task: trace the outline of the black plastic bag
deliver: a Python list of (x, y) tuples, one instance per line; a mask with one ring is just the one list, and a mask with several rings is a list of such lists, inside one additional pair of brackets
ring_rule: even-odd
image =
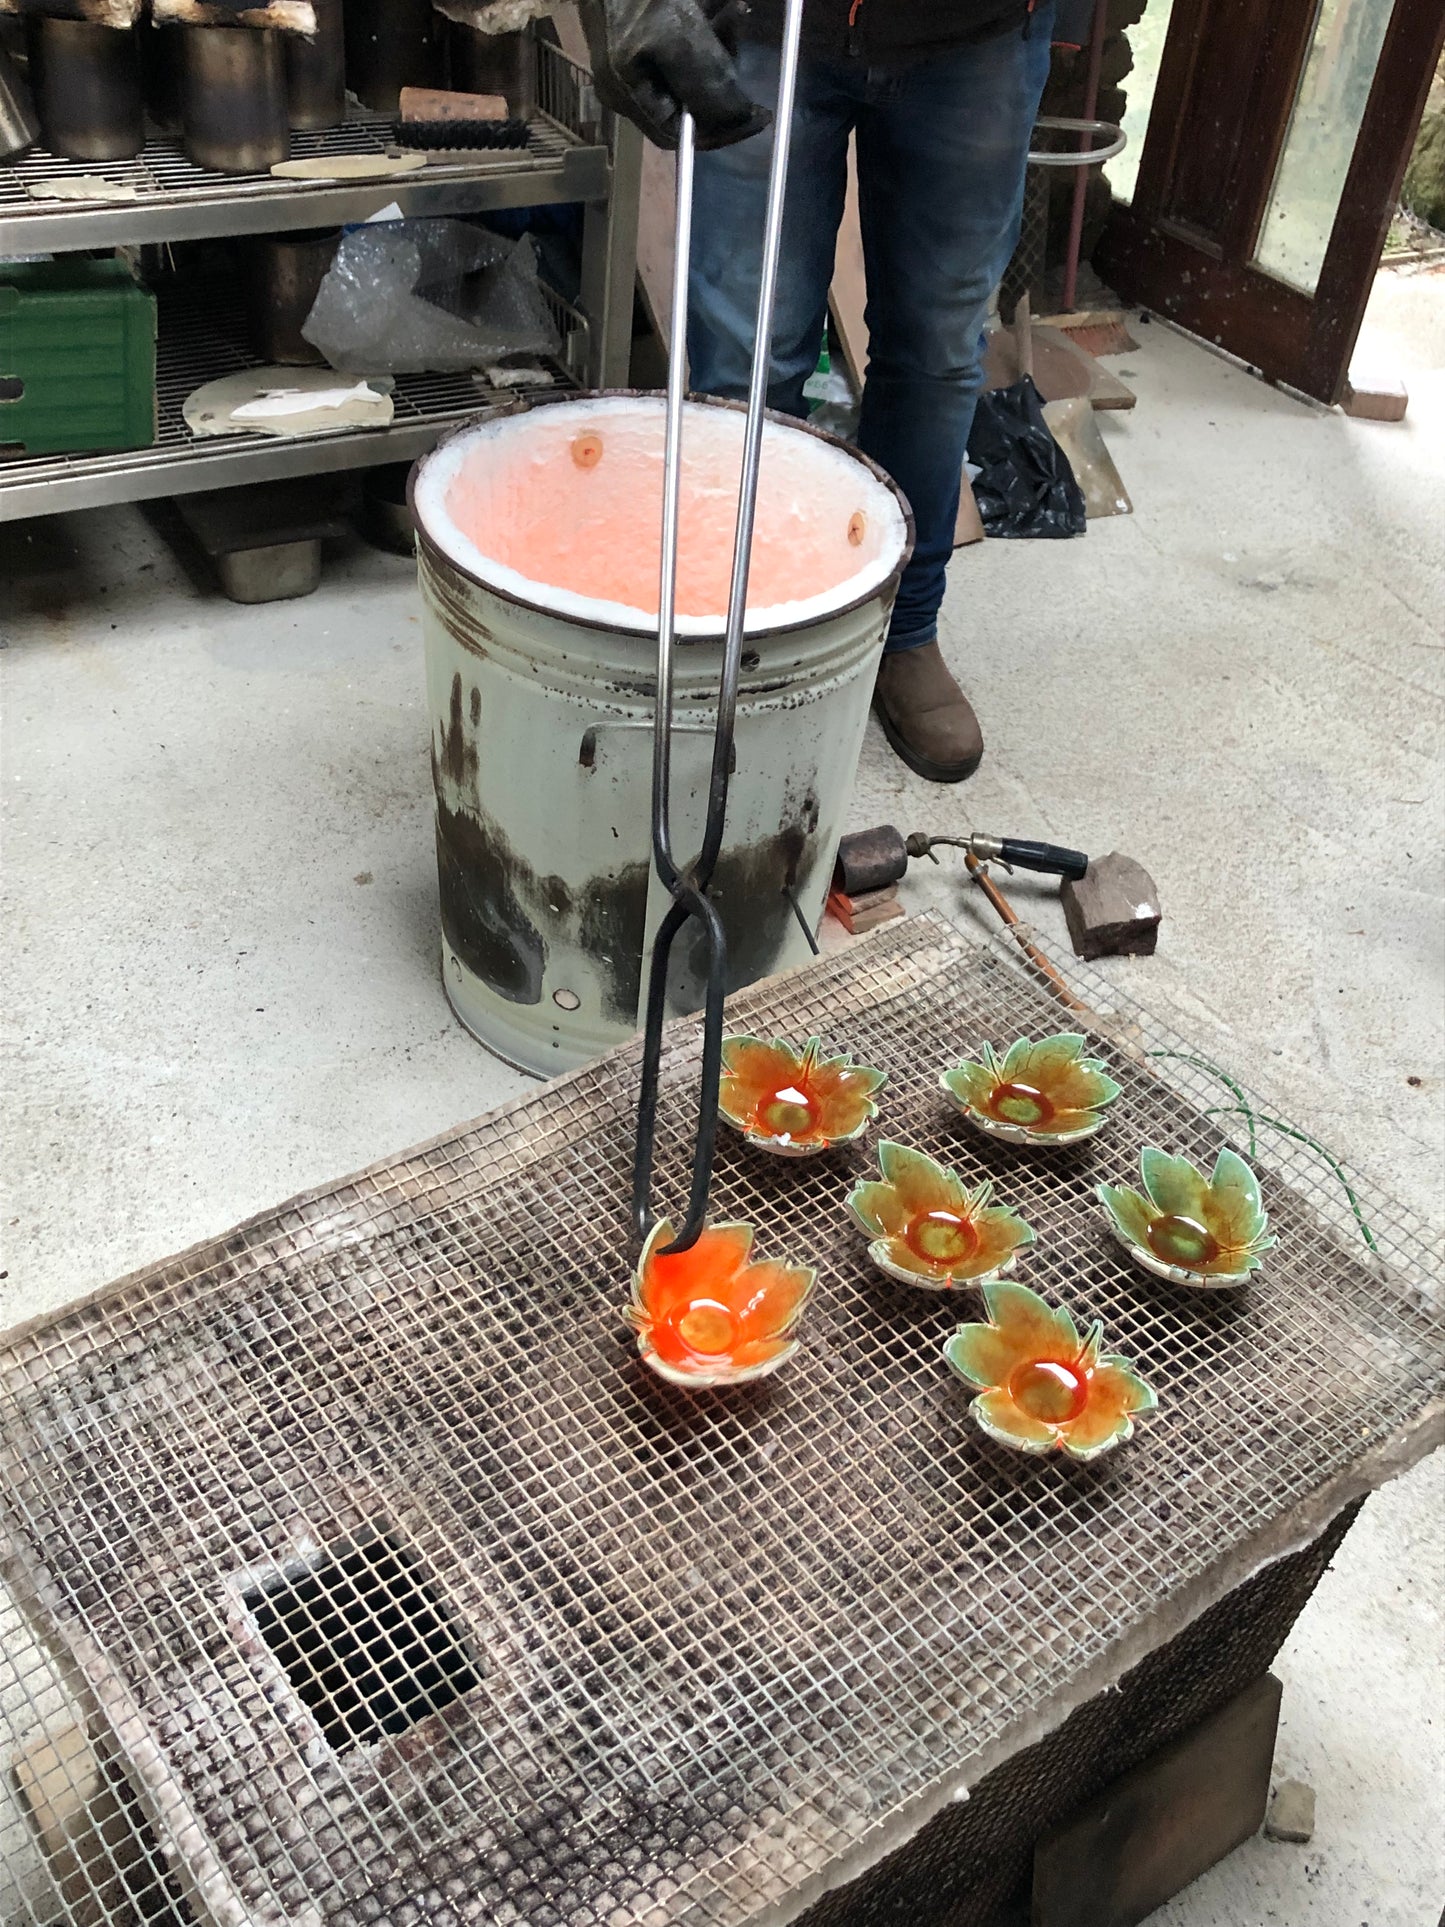
[(973, 493), (987, 537), (1067, 538), (1085, 532), (1085, 503), (1066, 456), (1056, 443), (1044, 419), (1042, 402), (1032, 378), (1027, 376), (1005, 387), (984, 393), (979, 398), (968, 444), (968, 458), (980, 471), (973, 479)]

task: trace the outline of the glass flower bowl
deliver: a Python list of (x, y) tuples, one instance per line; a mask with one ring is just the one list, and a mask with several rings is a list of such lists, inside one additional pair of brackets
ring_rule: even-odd
[(706, 1227), (690, 1250), (670, 1256), (662, 1251), (675, 1235), (666, 1219), (655, 1225), (647, 1239), (634, 1276), (632, 1299), (625, 1315), (636, 1330), (639, 1354), (652, 1370), (672, 1384), (695, 1388), (737, 1384), (765, 1377), (783, 1365), (798, 1347), (794, 1331), (817, 1274), (813, 1269), (749, 1259), (755, 1233), (749, 1224), (727, 1223)]
[(803, 1157), (858, 1139), (877, 1115), (876, 1093), (886, 1081), (886, 1073), (853, 1063), (849, 1056), (825, 1057), (819, 1039), (809, 1039), (801, 1054), (784, 1040), (767, 1041), (741, 1035), (723, 1040), (723, 1071), (718, 1106), (721, 1117), (761, 1150), (783, 1157)]
[(1186, 1159), (1146, 1146), (1140, 1156), (1144, 1194), (1125, 1186), (1099, 1185), (1096, 1190), (1113, 1234), (1136, 1263), (1153, 1274), (1178, 1284), (1204, 1289), (1222, 1289), (1244, 1284), (1278, 1240), (1269, 1235), (1256, 1174), (1232, 1149), (1221, 1148), (1209, 1180)]
[(1022, 1453), (1042, 1456), (1058, 1450), (1077, 1461), (1095, 1460), (1132, 1436), (1136, 1417), (1156, 1411), (1157, 1396), (1128, 1360), (1101, 1352), (1102, 1325), (1096, 1323), (1082, 1341), (1068, 1308), (1053, 1309), (1031, 1289), (1010, 1280), (994, 1280), (983, 1288), (990, 1322), (961, 1325), (943, 1345), (949, 1367), (979, 1394), (968, 1408), (981, 1429), (1000, 1443)]
[(959, 1111), (979, 1130), (1019, 1145), (1066, 1145), (1088, 1138), (1102, 1128), (1104, 1108), (1120, 1095), (1120, 1087), (1106, 1074), (1104, 1064), (1086, 1056), (1087, 1038), (1079, 1033), (1062, 1033), (1034, 1042), (1026, 1038), (1013, 1042), (1000, 1060), (991, 1045), (984, 1044), (981, 1062), (965, 1061), (940, 1075), (940, 1085)]
[(885, 1140), (878, 1148), (883, 1180), (859, 1183), (849, 1195), (848, 1206), (857, 1224), (870, 1236), (869, 1257), (882, 1272), (899, 1281), (932, 1290), (946, 1290), (995, 1278), (1014, 1264), (1018, 1250), (1034, 1242), (1034, 1231), (1010, 1209), (990, 1205), (994, 1186), (988, 1179), (971, 1191), (954, 1172), (917, 1151)]

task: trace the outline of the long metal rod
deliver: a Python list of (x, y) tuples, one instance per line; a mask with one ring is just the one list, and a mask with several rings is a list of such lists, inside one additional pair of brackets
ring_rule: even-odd
[(653, 856), (661, 878), (671, 891), (678, 882), (670, 838), (670, 792), (676, 587), (678, 556), (683, 415), (687, 384), (685, 333), (678, 335), (679, 320), (688, 314), (694, 168), (696, 148), (695, 122), (691, 112), (683, 112), (677, 157), (673, 271), (671, 293), (673, 335), (669, 360), (666, 402), (656, 693), (654, 713), (651, 805)]
[(965, 851), (967, 869), (1024, 953), (1045, 979), (1051, 992), (1070, 1009), (1081, 1010), (1087, 1008), (1073, 993), (1065, 979), (1046, 956), (1030, 942), (1022, 926), (1022, 922), (1004, 894), (993, 881), (987, 869), (971, 851)]
[(697, 872), (702, 888), (709, 882), (722, 844), (752, 548), (773, 331), (804, 0), (787, 0), (763, 243), (759, 294), (750, 380), (718, 717), (711, 774), (707, 830)]
[(669, 956), (676, 936), (689, 920), (700, 924), (708, 954), (702, 1061), (688, 1215), (666, 1251), (678, 1253), (694, 1245), (705, 1224), (716, 1138), (726, 971), (726, 936), (719, 914), (706, 893), (723, 844), (771, 352), (801, 29), (803, 0), (787, 0), (739, 488), (738, 508), (704, 836), (698, 858), (685, 876), (677, 870), (670, 839), (670, 763), (675, 605), (695, 131), (691, 115), (684, 113), (680, 130), (664, 474), (652, 810), (653, 860), (672, 900), (655, 937), (650, 965), (633, 1181), (633, 1211), (636, 1233), (644, 1238), (652, 1224), (651, 1183), (655, 1157), (656, 1115)]
[[(1074, 179), (1062, 294), (1063, 312), (1073, 312), (1075, 303), (1088, 182), (1088, 170), (1081, 166)], [(1092, 121), (1096, 112), (1101, 70), (1102, 52), (1107, 23), (1107, 0), (1096, 0), (1091, 26), (1083, 117)], [(1080, 152), (1087, 151), (1091, 137), (1085, 133), (1079, 141)]]

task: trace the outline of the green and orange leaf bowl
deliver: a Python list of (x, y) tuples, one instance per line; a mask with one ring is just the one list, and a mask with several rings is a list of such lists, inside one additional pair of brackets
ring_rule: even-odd
[(1043, 1456), (1057, 1451), (1080, 1463), (1098, 1459), (1132, 1437), (1135, 1419), (1157, 1410), (1156, 1394), (1127, 1359), (1101, 1351), (1102, 1325), (1097, 1322), (1082, 1338), (1067, 1307), (1051, 1308), (1038, 1294), (1013, 1280), (993, 1280), (982, 1288), (990, 1322), (961, 1325), (944, 1343), (944, 1356), (955, 1373), (977, 1393), (968, 1410), (981, 1429), (1000, 1444), (1026, 1455)]
[(637, 1334), (638, 1350), (645, 1364), (671, 1384), (697, 1389), (740, 1384), (769, 1376), (797, 1351), (796, 1327), (816, 1278), (814, 1269), (752, 1258), (753, 1227), (738, 1222), (706, 1226), (690, 1250), (668, 1256), (664, 1249), (675, 1237), (672, 1225), (663, 1219), (649, 1233), (634, 1275), (632, 1298), (625, 1315)]
[(718, 1108), (721, 1118), (761, 1150), (780, 1157), (806, 1157), (860, 1138), (877, 1115), (876, 1094), (886, 1081), (886, 1073), (854, 1063), (848, 1055), (826, 1056), (818, 1038), (809, 1039), (801, 1052), (784, 1040), (767, 1041), (745, 1035), (724, 1039)]
[(1034, 1230), (1011, 1210), (991, 1203), (994, 1188), (988, 1179), (970, 1190), (956, 1172), (911, 1148), (885, 1141), (878, 1148), (883, 1180), (859, 1183), (849, 1195), (848, 1206), (855, 1221), (870, 1238), (868, 1255), (877, 1268), (897, 1281), (937, 1291), (982, 1283), (1013, 1267), (1019, 1251), (1034, 1242)]
[(1056, 1146), (1072, 1144), (1094, 1136), (1105, 1122), (1104, 1109), (1120, 1095), (1120, 1086), (1108, 1076), (1103, 1063), (1086, 1055), (1088, 1039), (1080, 1033), (1060, 1033), (1035, 1042), (1027, 1038), (1014, 1041), (1001, 1058), (990, 1044), (983, 1045), (982, 1061), (967, 1060), (940, 1074), (939, 1084), (956, 1108), (980, 1131), (1019, 1145)]
[(1170, 1282), (1198, 1289), (1227, 1289), (1245, 1284), (1277, 1241), (1268, 1231), (1256, 1173), (1231, 1148), (1221, 1147), (1210, 1179), (1186, 1159), (1150, 1145), (1140, 1153), (1143, 1194), (1131, 1187), (1100, 1184), (1096, 1190), (1111, 1231), (1132, 1259), (1144, 1269)]

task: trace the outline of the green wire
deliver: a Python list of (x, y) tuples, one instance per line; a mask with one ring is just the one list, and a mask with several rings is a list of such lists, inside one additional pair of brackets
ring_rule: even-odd
[[(1364, 1217), (1357, 1197), (1339, 1160), (1319, 1141), (1294, 1127), (1261, 1113), (1256, 1115), (1258, 1122), (1307, 1146), (1327, 1163), (1341, 1184), (1361, 1234), (1368, 1247), (1378, 1255), (1378, 1247), (1369, 1225)], [(1204, 1113), (1209, 1116), (1228, 1114), (1240, 1107), (1221, 1107)]]
[(1230, 1075), (1219, 1066), (1200, 1056), (1184, 1052), (1161, 1050), (1151, 1050), (1146, 1053), (1149, 1057), (1173, 1059), (1186, 1062), (1211, 1074), (1228, 1087), (1238, 1100), (1240, 1110), (1248, 1120), (1249, 1130), (1249, 1148), (1251, 1155), (1256, 1155), (1258, 1149), (1255, 1125), (1255, 1115), (1249, 1104), (1245, 1091)]
[(1250, 1155), (1258, 1154), (1257, 1125), (1263, 1125), (1305, 1145), (1325, 1161), (1339, 1181), (1361, 1234), (1369, 1249), (1378, 1255), (1378, 1246), (1345, 1171), (1339, 1160), (1320, 1141), (1284, 1121), (1253, 1111), (1241, 1086), (1223, 1069), (1209, 1060), (1189, 1053), (1153, 1049), (1146, 1053), (1149, 1057), (1175, 1059), (1186, 1062), (1211, 1074), (1230, 1089), (1239, 1101), (1237, 1106), (1212, 1108), (1204, 1113), (1208, 1116), (1242, 1114), (1248, 1122)]

